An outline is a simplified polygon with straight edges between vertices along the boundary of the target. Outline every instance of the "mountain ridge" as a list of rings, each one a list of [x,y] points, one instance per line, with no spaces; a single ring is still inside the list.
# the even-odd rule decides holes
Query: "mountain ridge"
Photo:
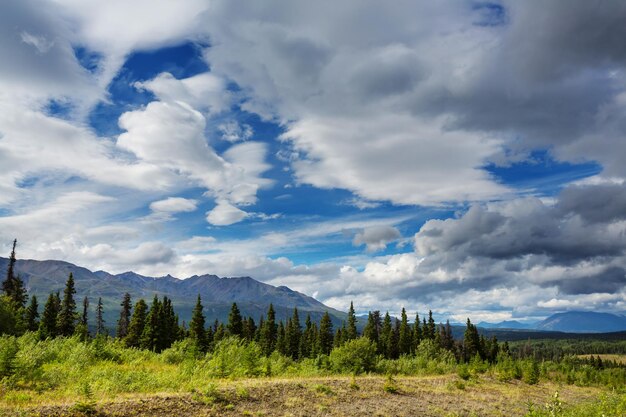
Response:
[[[131,271],[115,274],[100,270],[93,272],[86,268],[65,261],[47,260],[17,259],[16,271],[21,277],[30,295],[36,295],[41,308],[50,292],[62,291],[70,272],[74,275],[77,305],[87,295],[93,307],[99,297],[103,298],[106,324],[110,329],[114,328],[119,314],[119,305],[125,292],[131,293],[133,304],[141,298],[150,303],[154,295],[165,296],[171,299],[181,321],[189,322],[197,295],[201,295],[208,324],[215,320],[226,321],[232,304],[235,301],[243,315],[252,317],[256,320],[265,315],[270,302],[274,305],[277,320],[284,320],[291,316],[294,308],[298,308],[302,321],[309,313],[314,321],[320,320],[325,311],[329,312],[333,321],[338,326],[347,314],[329,307],[309,296],[284,286],[276,287],[256,280],[251,277],[221,277],[211,274],[196,275],[183,279],[177,278],[168,274],[160,277],[149,277]],[[0,257],[0,271],[6,271],[9,259]]]

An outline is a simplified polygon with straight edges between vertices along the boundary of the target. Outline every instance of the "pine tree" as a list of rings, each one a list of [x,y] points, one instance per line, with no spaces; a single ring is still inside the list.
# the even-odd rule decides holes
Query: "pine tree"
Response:
[[[346,331],[345,327],[341,327],[336,330],[333,341],[333,348],[339,347],[343,344],[344,335]]]
[[[393,330],[391,318],[387,311],[383,320],[381,331],[379,339],[380,343],[380,351],[385,357],[390,358],[393,356],[392,335]]]
[[[147,314],[148,307],[144,300],[141,299],[135,304],[129,326],[128,333],[124,341],[127,347],[140,348],[140,342],[145,326]]]
[[[464,351],[464,360],[467,362],[480,352],[480,338],[476,326],[472,324],[468,317],[464,337],[463,347]]]
[[[277,328],[275,320],[275,312],[272,304],[270,304],[268,310],[267,315],[267,319],[264,321],[260,336],[260,344],[264,355],[269,356],[275,349],[277,341]]]
[[[429,309],[427,328],[428,338],[432,340],[434,340],[436,332],[436,325],[432,315],[432,311],[430,310]]]
[[[398,351],[400,355],[407,355],[412,353],[412,338],[411,329],[408,322],[408,319],[405,308],[403,306],[401,316],[401,321],[399,331]]]
[[[96,307],[96,335],[104,334],[106,330],[104,326],[105,321],[103,317],[103,306],[102,299],[103,298],[99,297],[97,306]]]
[[[448,319],[445,324],[447,325],[441,327],[441,346],[445,349],[450,351],[454,350],[454,339],[452,334],[452,330]]]
[[[229,333],[234,336],[241,337],[243,336],[243,322],[242,317],[236,303],[233,301],[229,315],[227,328]]]
[[[76,307],[76,303],[74,299],[74,295],[76,292],[74,284],[73,274],[71,272],[68,277],[66,284],[60,310],[57,317],[57,331],[59,336],[64,336],[68,337],[74,334],[77,316]]]
[[[356,324],[357,320],[355,314],[355,312],[352,300],[351,302],[348,314],[347,324],[347,328],[345,333],[343,337],[344,341],[355,340],[358,336]]]
[[[248,341],[252,341],[255,340],[256,333],[257,331],[257,327],[252,317],[248,317],[248,318],[243,320],[244,329],[243,334],[244,339]]]
[[[117,324],[116,336],[121,339],[125,338],[127,336],[130,323],[131,315],[131,307],[132,309],[131,297],[129,293],[125,293],[122,301],[120,305],[121,306],[120,317]]]
[[[305,322],[305,328],[302,334],[300,342],[300,349],[299,358],[311,358],[312,347],[315,342],[315,339],[313,339],[313,326],[310,314],[307,314]]]
[[[286,334],[285,338],[286,340],[286,345],[287,355],[297,360],[299,355],[301,334],[301,329],[298,312],[297,308],[294,308],[293,317],[288,321],[288,325],[285,330]]]
[[[140,344],[141,348],[157,352],[160,351],[161,341],[161,332],[160,321],[162,314],[162,305],[156,294],[155,295],[147,317],[145,326],[141,338]]]
[[[38,319],[39,317],[37,296],[33,295],[30,300],[30,303],[26,310],[25,322],[26,324],[26,330],[31,331],[37,331],[39,324]]]
[[[87,296],[86,295],[83,299],[82,306],[83,307],[82,314],[80,320],[80,324],[85,326],[86,328],[88,325],[88,318],[89,300]]]
[[[14,307],[16,314],[21,309],[25,307],[28,297],[22,281],[19,276],[15,275],[16,254],[15,250],[16,248],[17,240],[15,239],[13,243],[12,251],[10,255],[6,278],[2,284],[2,290],[5,294],[14,303]]]
[[[80,317],[76,326],[75,333],[83,341],[87,341],[89,337],[88,322],[88,318],[89,300],[87,296],[84,296],[82,303],[82,313]]]
[[[380,352],[380,345],[379,336],[380,330],[382,325],[380,315],[380,311],[369,312],[368,321],[364,329],[363,335],[375,343],[379,352]]]
[[[203,308],[200,295],[198,295],[196,304],[193,311],[191,321],[189,325],[189,336],[195,344],[199,351],[205,353],[208,351],[208,344],[206,336],[205,323],[205,317],[203,313]]]
[[[388,344],[388,349],[387,354],[390,359],[397,359],[399,356],[399,336],[400,324],[398,320],[394,318],[394,325],[390,334]]]
[[[58,334],[57,329],[57,318],[60,308],[60,301],[58,293],[51,293],[48,298],[43,311],[39,327],[39,336],[41,340],[57,337]]]
[[[159,346],[160,351],[168,348],[178,339],[179,333],[178,317],[175,312],[171,300],[164,295],[162,304],[160,321],[161,323],[161,336]]]
[[[329,355],[332,349],[333,345],[333,325],[327,310],[323,316],[320,322],[319,335],[318,339],[319,341],[319,350],[321,354]]]
[[[282,355],[287,355],[287,351],[286,334],[285,327],[282,321],[280,321],[278,325],[278,328],[276,342],[276,350]]]
[[[421,343],[422,337],[422,330],[420,326],[420,323],[419,314],[416,313],[416,315],[413,327],[413,345],[415,349]]]

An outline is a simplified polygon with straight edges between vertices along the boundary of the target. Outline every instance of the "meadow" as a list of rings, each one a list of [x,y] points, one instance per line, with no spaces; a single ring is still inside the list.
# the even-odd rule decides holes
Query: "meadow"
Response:
[[[626,368],[620,365],[601,367],[574,356],[568,356],[558,361],[517,358],[509,354],[500,354],[496,362],[483,361],[477,356],[467,363],[458,363],[454,356],[425,339],[412,355],[389,360],[378,354],[372,342],[363,337],[347,342],[326,355],[294,360],[277,352],[265,357],[258,343],[230,337],[221,340],[206,354],[200,353],[189,339],[178,341],[160,353],[125,346],[120,340],[104,336],[85,341],[76,336],[41,340],[34,333],[0,338],[0,415],[78,416],[85,415],[115,416],[138,415],[336,415],[529,416],[626,416]]]

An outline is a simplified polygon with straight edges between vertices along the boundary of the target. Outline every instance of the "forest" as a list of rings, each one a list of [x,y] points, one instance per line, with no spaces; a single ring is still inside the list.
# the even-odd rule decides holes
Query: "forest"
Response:
[[[382,388],[389,395],[401,390],[394,378],[439,375],[454,375],[448,383],[453,390],[463,390],[485,378],[504,384],[512,383],[530,386],[545,383],[599,389],[604,415],[621,415],[626,409],[626,365],[620,359],[626,352],[626,341],[554,340],[501,343],[495,337],[485,338],[468,318],[462,339],[454,340],[449,323],[436,324],[431,311],[426,317],[409,320],[404,309],[399,320],[378,311],[370,312],[364,330],[359,333],[352,303],[346,321],[336,330],[327,312],[318,324],[308,316],[302,320],[297,309],[286,322],[276,321],[273,306],[256,323],[253,317],[242,317],[236,303],[232,304],[228,322],[206,323],[202,302],[198,295],[191,322],[180,323],[170,299],[155,295],[150,304],[141,299],[133,304],[131,294],[123,294],[114,335],[110,335],[103,318],[101,300],[95,306],[95,323],[89,323],[89,302],[86,297],[81,303],[76,300],[73,275],[69,275],[63,291],[49,294],[40,315],[39,302],[35,296],[29,297],[21,279],[14,273],[15,253],[13,249],[0,298],[0,384],[3,405],[17,410],[42,400],[81,398],[71,407],[75,413],[96,413],[96,401],[131,393],[191,392],[196,400],[212,403],[219,397],[214,386],[206,382],[214,380],[284,377],[291,378],[319,378],[344,375],[353,377],[351,384],[358,385],[356,378],[363,375],[387,376]],[[527,405],[527,416],[564,415],[581,412],[559,406],[560,414],[554,414],[553,405]]]

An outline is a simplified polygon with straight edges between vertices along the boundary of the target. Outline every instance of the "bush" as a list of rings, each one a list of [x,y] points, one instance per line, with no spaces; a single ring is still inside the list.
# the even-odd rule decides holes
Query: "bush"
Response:
[[[0,339],[0,378],[4,377],[8,377],[14,374],[15,367],[15,362],[16,356],[19,350],[18,344],[16,338],[12,336],[2,336]]]
[[[376,361],[376,346],[368,338],[362,337],[347,342],[340,347],[333,349],[330,354],[330,361],[332,368],[335,372],[341,373],[360,374],[366,372],[370,372],[375,369]]]

